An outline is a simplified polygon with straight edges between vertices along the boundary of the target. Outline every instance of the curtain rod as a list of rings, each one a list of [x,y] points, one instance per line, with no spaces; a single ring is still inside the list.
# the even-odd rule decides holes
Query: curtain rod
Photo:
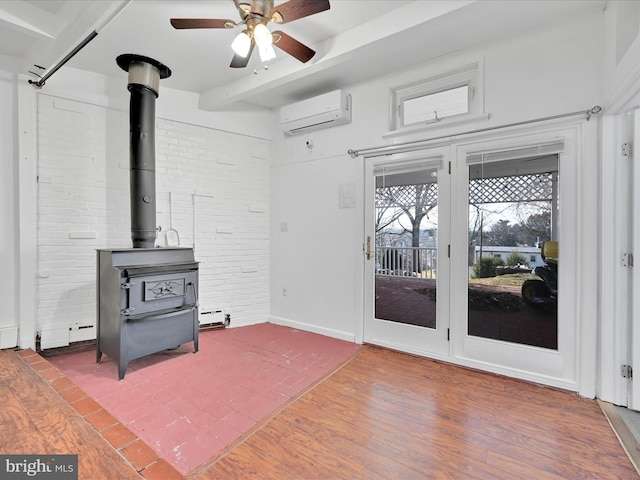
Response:
[[[367,157],[390,155],[396,153],[400,153],[417,148],[434,140],[456,137],[511,127],[529,124],[538,122],[579,115],[586,115],[586,120],[589,121],[592,115],[597,115],[602,111],[602,107],[597,105],[588,110],[575,112],[540,118],[537,119],[513,123],[469,131],[457,134],[442,135],[437,137],[377,147],[373,147],[356,150],[350,148],[347,152],[353,159],[360,155],[369,156]]]

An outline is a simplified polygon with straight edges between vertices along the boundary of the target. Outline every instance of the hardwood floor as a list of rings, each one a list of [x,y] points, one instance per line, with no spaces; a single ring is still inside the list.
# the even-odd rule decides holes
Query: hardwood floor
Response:
[[[289,480],[310,479],[484,479],[572,479],[577,478],[620,479],[639,478],[635,470],[596,402],[568,393],[374,347],[369,346],[362,349],[353,359],[218,457],[211,459],[188,475],[192,480],[259,479]],[[145,478],[180,478],[173,475],[151,475],[151,470],[131,467],[122,454],[100,437],[99,428],[86,423],[66,401],[47,385],[46,379],[26,364],[11,351],[0,351],[0,442],[2,453],[30,453],[34,452],[79,453],[81,479],[139,478],[138,469]]]
[[[567,393],[369,346],[344,367],[297,401],[248,439],[211,465],[204,465],[189,477],[197,480],[214,479],[378,479],[473,478],[496,479],[568,479],[579,478],[622,479],[637,478],[637,474],[596,402]]]
[[[78,474],[80,479],[138,479],[142,478],[137,472],[74,408],[43,380],[37,372],[26,364],[12,351],[0,351],[0,454],[78,454]]]

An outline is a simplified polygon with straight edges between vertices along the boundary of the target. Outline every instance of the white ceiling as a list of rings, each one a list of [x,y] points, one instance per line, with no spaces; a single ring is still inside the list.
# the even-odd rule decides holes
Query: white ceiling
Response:
[[[125,79],[125,74],[116,65],[115,58],[122,53],[134,53],[151,57],[167,65],[172,71],[171,77],[162,81],[160,86],[200,93],[200,107],[207,110],[253,106],[274,107],[334,89],[343,88],[372,77],[390,74],[456,51],[562,22],[591,9],[602,9],[606,2],[602,0],[387,0],[330,0],[332,9],[276,27],[317,51],[316,57],[304,65],[278,49],[276,58],[265,71],[256,51],[246,69],[229,69],[232,52],[229,46],[239,30],[210,29],[176,30],[169,24],[169,18],[210,18],[239,19],[233,0],[115,0],[111,1],[67,0],[0,0],[0,69],[20,73],[35,72],[41,75],[52,68],[94,29],[99,34],[68,62],[67,66]],[[285,1],[275,0],[277,6]],[[35,64],[46,68],[41,71]]]

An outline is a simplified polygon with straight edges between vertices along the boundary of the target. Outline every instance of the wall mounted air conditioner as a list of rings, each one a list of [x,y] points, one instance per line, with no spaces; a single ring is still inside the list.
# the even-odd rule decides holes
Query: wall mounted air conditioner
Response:
[[[282,107],[280,111],[281,123],[282,128],[285,134],[289,135],[293,135],[349,123],[351,122],[351,96],[341,90],[337,90],[296,103]]]

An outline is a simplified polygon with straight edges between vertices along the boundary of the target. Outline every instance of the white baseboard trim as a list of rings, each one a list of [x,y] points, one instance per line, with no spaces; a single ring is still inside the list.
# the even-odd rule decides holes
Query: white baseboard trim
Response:
[[[279,325],[319,334],[330,337],[351,342],[356,343],[355,334],[338,330],[325,328],[280,317],[270,315],[267,322]]]
[[[41,350],[53,348],[65,347],[72,343],[96,339],[97,329],[89,320],[83,324],[76,323],[68,324],[52,324],[42,325],[39,327],[40,335],[40,346]]]
[[[13,326],[9,327],[0,327],[0,349],[11,348],[18,346],[18,326]]]

